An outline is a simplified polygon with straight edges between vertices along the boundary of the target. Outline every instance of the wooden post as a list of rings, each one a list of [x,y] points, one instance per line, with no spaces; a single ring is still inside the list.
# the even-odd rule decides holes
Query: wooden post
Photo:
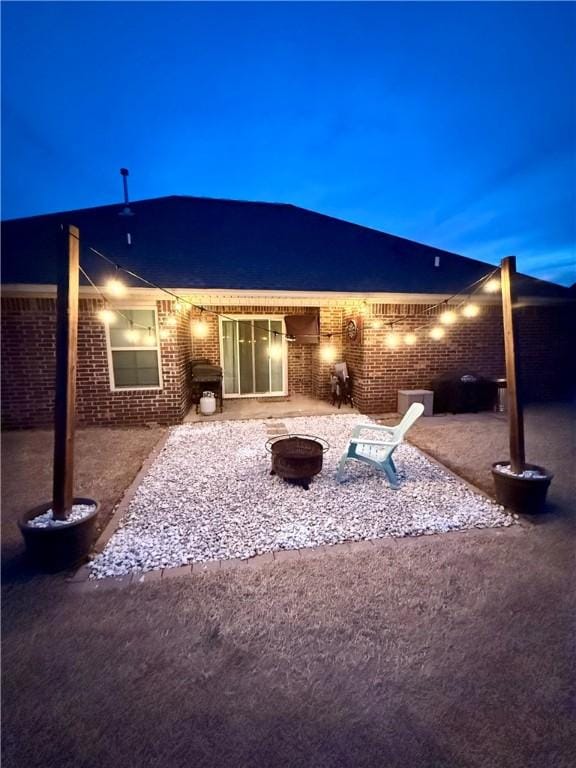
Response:
[[[524,470],[525,457],[523,410],[519,390],[519,367],[517,333],[513,312],[516,301],[515,288],[516,260],[514,256],[503,258],[501,265],[501,283],[506,369],[509,433],[511,468],[513,472],[519,474]]]
[[[59,266],[57,294],[56,363],[55,406],[55,430],[53,480],[53,519],[65,520],[71,511],[73,500],[73,481],[75,406],[77,355],[78,302],[79,284],[79,229],[70,225],[65,233],[65,244]]]

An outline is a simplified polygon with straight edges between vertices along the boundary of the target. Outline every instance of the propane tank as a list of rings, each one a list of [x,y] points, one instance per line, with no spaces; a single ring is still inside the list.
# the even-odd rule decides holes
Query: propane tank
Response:
[[[216,411],[216,401],[215,394],[210,391],[205,391],[200,399],[200,413],[203,415],[213,415]]]

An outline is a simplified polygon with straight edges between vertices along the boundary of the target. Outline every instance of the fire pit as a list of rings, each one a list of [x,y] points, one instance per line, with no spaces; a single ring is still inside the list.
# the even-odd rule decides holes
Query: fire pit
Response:
[[[323,455],[329,448],[329,444],[321,438],[309,435],[293,434],[287,434],[272,438],[266,442],[266,449],[271,453],[272,461],[271,475],[276,474],[280,477],[307,490],[313,477],[322,470]]]

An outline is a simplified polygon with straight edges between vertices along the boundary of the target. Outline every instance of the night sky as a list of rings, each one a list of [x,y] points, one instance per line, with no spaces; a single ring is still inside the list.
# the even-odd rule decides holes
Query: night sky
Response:
[[[2,7],[2,218],[9,218],[112,203],[123,197],[119,167],[129,167],[132,199],[181,194],[291,203],[494,263],[514,253],[523,272],[569,285],[576,280],[576,5],[567,3],[280,3],[3,2]]]

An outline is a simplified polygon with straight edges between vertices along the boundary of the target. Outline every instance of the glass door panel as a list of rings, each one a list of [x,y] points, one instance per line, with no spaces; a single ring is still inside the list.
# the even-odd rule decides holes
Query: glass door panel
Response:
[[[249,394],[254,393],[254,371],[253,348],[253,329],[251,320],[243,321],[236,321],[238,328],[239,354],[239,370],[240,394]]]
[[[228,320],[222,320],[222,327],[223,372],[224,382],[224,391],[227,393],[234,393],[238,392],[238,353],[237,332],[238,330],[236,321]]]
[[[227,320],[223,319],[221,323],[224,388],[225,395],[249,395],[280,394],[284,393],[284,373],[285,343],[282,320],[255,317],[249,319]]]
[[[284,369],[283,358],[284,356],[282,331],[283,325],[282,321],[276,320],[270,320],[270,327],[271,334],[270,345],[270,377],[271,381],[270,390],[280,392],[284,390]]]
[[[254,336],[254,358],[255,380],[255,393],[266,393],[270,391],[269,340],[270,342],[269,323],[268,319],[255,318],[253,322]]]

